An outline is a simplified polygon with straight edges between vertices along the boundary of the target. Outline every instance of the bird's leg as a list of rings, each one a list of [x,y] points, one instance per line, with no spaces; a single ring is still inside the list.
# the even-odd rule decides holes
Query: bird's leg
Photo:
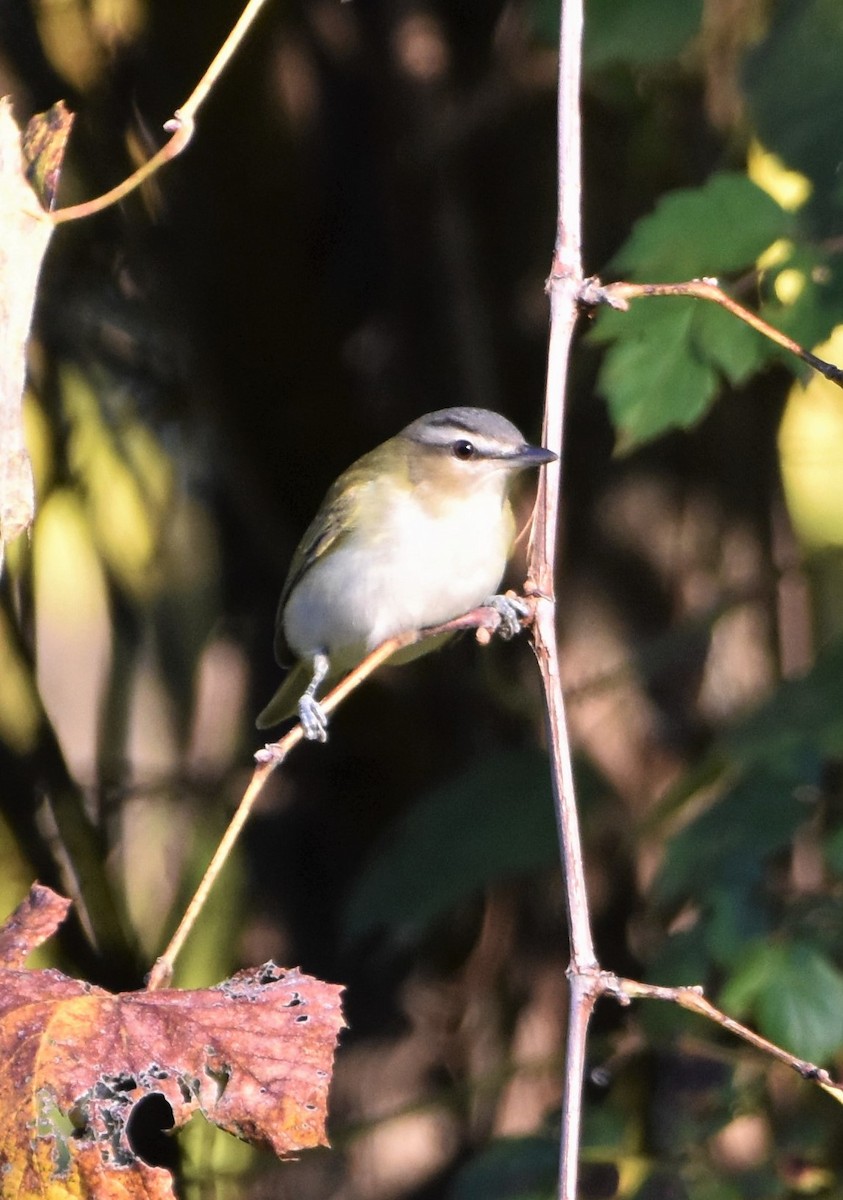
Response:
[[[315,697],[315,693],[329,672],[330,662],[327,654],[321,652],[314,654],[312,661],[313,675],[309,684],[298,701],[298,713],[305,737],[309,740],[323,742],[327,741],[327,731],[328,717],[319,701]]]
[[[485,599],[482,606],[492,608],[499,614],[501,621],[498,633],[505,640],[509,640],[522,630],[521,620],[530,614],[530,606],[517,596],[497,594]]]

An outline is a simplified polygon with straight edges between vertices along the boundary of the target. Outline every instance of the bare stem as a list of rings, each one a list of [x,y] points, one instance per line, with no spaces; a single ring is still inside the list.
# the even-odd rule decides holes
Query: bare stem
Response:
[[[93,215],[123,199],[163,166],[181,153],[186,147],[194,134],[196,113],[239,46],[258,13],[268,0],[249,0],[241,15],[214,59],[185,103],[175,113],[173,118],[166,123],[165,128],[172,135],[167,143],[150,159],[125,180],[107,192],[86,202],[53,211],[49,216],[55,225]]]

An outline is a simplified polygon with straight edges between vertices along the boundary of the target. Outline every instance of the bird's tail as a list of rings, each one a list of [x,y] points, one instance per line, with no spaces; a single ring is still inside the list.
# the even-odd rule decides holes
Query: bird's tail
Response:
[[[259,730],[273,727],[288,718],[295,715],[297,711],[298,701],[310,682],[310,670],[306,664],[300,662],[294,665],[267,705],[257,717],[256,725]]]

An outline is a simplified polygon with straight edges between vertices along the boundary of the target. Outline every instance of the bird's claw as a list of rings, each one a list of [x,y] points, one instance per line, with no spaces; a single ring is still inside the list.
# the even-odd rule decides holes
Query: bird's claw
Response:
[[[305,694],[300,699],[298,705],[298,714],[305,738],[310,741],[327,742],[327,736],[328,716],[323,707],[312,695]]]
[[[495,595],[484,601],[484,606],[494,609],[500,617],[499,636],[508,641],[522,630],[522,620],[530,615],[530,606],[522,599],[513,595]]]

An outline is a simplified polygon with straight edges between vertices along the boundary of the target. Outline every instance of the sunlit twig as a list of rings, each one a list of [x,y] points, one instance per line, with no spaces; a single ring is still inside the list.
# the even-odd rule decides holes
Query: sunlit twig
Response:
[[[196,113],[239,46],[252,23],[267,0],[250,0],[217,54],[186,102],[164,126],[172,135],[167,143],[151,158],[126,179],[106,193],[85,202],[53,211],[48,215],[55,225],[93,215],[120,201],[142,184],[165,164],[175,158],[186,148],[194,133]]]
[[[587,280],[580,294],[581,301],[586,304],[605,303],[617,308],[626,309],[630,300],[645,297],[667,297],[671,296],[692,297],[717,304],[773,342],[795,355],[832,382],[843,388],[843,369],[820,358],[752,311],[736,301],[712,279],[696,279],[688,281],[669,283],[635,283],[620,281],[604,285],[596,280]]]

